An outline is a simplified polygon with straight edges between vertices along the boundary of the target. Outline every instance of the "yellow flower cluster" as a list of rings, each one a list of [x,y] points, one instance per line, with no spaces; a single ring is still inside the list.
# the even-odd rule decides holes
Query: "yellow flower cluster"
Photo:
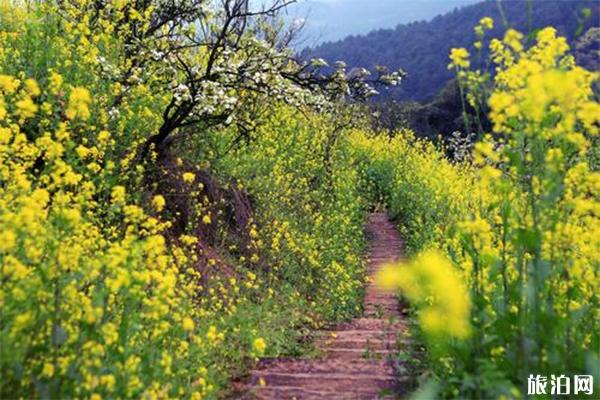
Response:
[[[0,142],[0,176],[3,183],[0,193],[0,230],[3,238],[0,250],[3,286],[0,295],[2,314],[2,339],[3,356],[1,361],[3,373],[2,393],[33,393],[34,382],[60,398],[57,382],[68,382],[74,378],[81,383],[72,389],[75,396],[105,397],[141,395],[151,383],[142,371],[157,357],[165,357],[184,344],[190,350],[197,347],[194,341],[188,342],[171,320],[192,306],[190,294],[185,286],[178,285],[177,265],[167,252],[160,222],[145,215],[140,208],[130,204],[124,187],[116,184],[111,191],[111,203],[121,207],[109,212],[108,221],[122,219],[126,225],[122,232],[112,231],[95,217],[102,206],[96,200],[100,192],[94,181],[95,173],[79,166],[80,161],[103,162],[102,156],[108,149],[102,144],[77,144],[71,132],[77,132],[79,128],[68,120],[61,120],[61,113],[45,115],[38,123],[49,130],[37,136],[26,135],[20,124],[28,114],[24,114],[23,96],[33,101],[44,94],[34,80],[2,76],[2,103],[5,111],[0,127],[3,133]],[[87,119],[86,109],[90,96],[86,89],[73,89],[68,106],[79,123]],[[187,317],[182,325],[186,332],[194,330],[194,323]],[[174,371],[164,367],[164,379],[173,380]],[[186,359],[188,351],[177,353],[177,359]],[[43,169],[35,166],[43,159]],[[126,370],[127,381],[122,381]]]
[[[330,319],[341,319],[353,315],[360,310],[358,292],[364,274],[360,254],[362,247],[363,200],[358,198],[357,188],[359,184],[357,172],[344,166],[352,160],[351,154],[342,154],[334,163],[340,167],[334,169],[329,177],[324,176],[323,159],[323,150],[333,129],[330,121],[323,117],[313,116],[309,119],[287,108],[281,107],[269,119],[264,126],[258,129],[253,147],[239,149],[226,158],[217,161],[217,167],[245,179],[241,183],[246,187],[261,206],[258,212],[263,222],[260,231],[250,229],[249,235],[255,249],[260,251],[243,260],[258,264],[264,259],[271,261],[270,267],[277,278],[292,281],[299,293],[311,302],[317,313]],[[315,178],[322,182],[317,186]]]
[[[91,102],[91,96],[88,90],[84,88],[78,87],[74,87],[69,96],[68,105],[65,113],[67,117],[72,120],[76,118],[86,121],[90,116],[89,106]]]
[[[494,27],[494,22],[492,18],[488,17],[483,17],[479,22],[479,24],[473,29],[478,39],[478,41],[474,43],[474,47],[480,51],[482,47],[482,40],[484,36],[486,31],[492,30]]]
[[[470,334],[470,315],[471,307],[468,293],[463,281],[450,261],[437,252],[432,250],[421,253],[417,258],[407,265],[403,264],[394,264],[382,267],[376,279],[378,283],[389,290],[399,290],[414,304],[419,306],[419,320],[421,328],[436,341],[451,338],[465,339]]]
[[[470,289],[475,308],[472,321],[474,357],[500,370],[512,385],[503,389],[489,389],[488,396],[494,397],[503,391],[519,398],[523,380],[522,364],[543,372],[560,368],[574,372],[585,369],[584,358],[598,356],[594,349],[600,342],[594,323],[598,288],[597,274],[600,246],[596,239],[600,234],[600,200],[593,189],[600,177],[591,154],[597,136],[600,119],[600,106],[593,96],[592,85],[599,75],[574,65],[565,38],[557,37],[555,29],[550,27],[538,31],[535,45],[526,50],[522,33],[509,29],[502,40],[493,39],[490,44],[491,56],[496,66],[496,75],[488,88],[483,87],[488,80],[478,72],[462,71],[459,77],[470,91],[489,90],[489,114],[496,136],[486,135],[475,147],[471,182],[446,181],[469,189],[471,200],[454,210],[455,219],[451,226],[443,228],[444,234],[434,238],[432,245],[444,249],[461,269]],[[519,337],[527,337],[532,345],[524,352]],[[504,354],[511,354],[515,357],[507,365]],[[472,393],[467,391],[462,394],[468,398]]]
[[[591,88],[599,76],[574,65],[564,38],[558,38],[553,27],[538,31],[536,43],[527,50],[521,33],[509,29],[502,40],[492,39],[489,49],[497,70],[492,82],[486,74],[468,71],[468,53],[462,48],[451,52],[452,66],[456,68],[470,105],[488,103],[494,136],[481,132],[482,140],[475,144],[470,165],[451,162],[433,145],[414,139],[410,132],[399,131],[392,140],[356,133],[348,141],[360,163],[359,168],[371,201],[383,201],[398,219],[410,253],[417,255],[409,265],[393,265],[383,271],[379,281],[398,288],[418,309],[418,323],[433,350],[441,341],[447,344],[443,353],[432,352],[431,367],[446,381],[442,390],[457,398],[499,397],[521,398],[526,376],[523,366],[539,371],[588,371],[585,359],[596,359],[600,338],[597,327],[598,291],[597,275],[600,257],[600,201],[597,188],[600,178],[595,150],[600,122],[600,108]],[[451,378],[473,374],[482,380],[477,390],[450,383]],[[481,21],[481,29],[490,27],[494,21]]]
[[[251,145],[223,153],[239,134],[234,127],[216,129],[178,149],[175,180],[183,183],[184,193],[163,192],[163,181],[150,182],[160,162],[153,151],[149,157],[156,165],[139,161],[137,151],[157,129],[171,98],[155,90],[163,76],[131,64],[131,59],[124,57],[124,38],[113,33],[118,29],[142,31],[153,19],[152,9],[142,13],[125,1],[110,2],[99,14],[94,1],[25,4],[0,2],[0,262],[3,285],[0,291],[0,348],[9,349],[0,360],[0,397],[105,398],[215,398],[228,388],[227,378],[249,357],[278,352],[293,345],[295,327],[350,317],[360,310],[359,292],[364,272],[361,260],[364,201],[357,191],[359,176],[350,166],[353,160],[347,149],[335,146],[328,155],[331,172],[323,168],[324,151],[336,125],[326,117],[306,117],[286,107],[270,110],[268,119],[257,128]],[[199,165],[248,194],[253,209],[231,216],[228,204],[213,200],[199,181],[199,169],[188,165]],[[189,195],[193,203],[191,223],[178,225],[182,215],[182,197]],[[239,217],[249,217],[246,225],[233,232],[230,223]],[[219,251],[213,251],[208,239],[218,244]]]
[[[464,69],[469,68],[470,64],[469,57],[470,56],[468,50],[464,48],[453,48],[451,52],[450,57],[451,62],[448,67],[450,69],[455,68]]]
[[[264,353],[266,348],[266,343],[264,339],[260,338],[256,338],[253,342],[253,349],[254,349],[256,353],[260,355]]]
[[[590,99],[592,81],[597,79],[597,75],[578,67],[573,67],[572,57],[566,55],[568,47],[564,38],[557,38],[555,28],[545,28],[537,34],[537,45],[528,51],[524,51],[512,42],[519,40],[518,35],[506,36],[504,42],[499,42],[491,48],[498,60],[500,69],[495,79],[497,88],[489,100],[495,130],[499,132],[512,129],[515,123],[522,123],[529,121],[539,123],[548,115],[558,113],[575,117],[561,119],[555,128],[544,133],[549,139],[564,132],[572,132],[576,130],[577,117],[591,134],[597,134],[598,104]],[[509,52],[509,56],[501,56]]]

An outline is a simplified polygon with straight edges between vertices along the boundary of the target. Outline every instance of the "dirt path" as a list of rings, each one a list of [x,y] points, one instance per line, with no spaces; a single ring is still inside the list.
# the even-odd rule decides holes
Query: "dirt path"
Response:
[[[263,359],[251,374],[247,399],[291,399],[304,400],[313,399],[365,399],[394,398],[391,394],[402,389],[402,382],[397,377],[394,370],[394,354],[397,347],[396,338],[401,344],[408,325],[394,295],[381,292],[369,278],[364,301],[364,316],[348,323],[340,324],[333,329],[319,332],[317,346],[323,353],[323,358],[307,359]],[[397,231],[384,213],[375,213],[370,215],[367,227],[370,243],[368,258],[368,274],[371,279],[381,265],[389,261],[402,258],[403,243]]]

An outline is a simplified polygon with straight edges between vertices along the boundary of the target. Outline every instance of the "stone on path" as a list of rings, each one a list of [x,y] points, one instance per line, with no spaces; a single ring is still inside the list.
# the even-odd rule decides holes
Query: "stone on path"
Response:
[[[311,359],[278,358],[274,359],[262,359],[251,373],[244,399],[284,400],[289,399],[305,400],[320,399],[338,399],[342,400],[394,398],[393,393],[402,391],[402,381],[394,370],[397,343],[403,343],[403,336],[408,328],[408,323],[398,304],[396,296],[382,291],[372,283],[372,278],[383,264],[403,258],[403,242],[398,232],[385,213],[372,213],[366,227],[370,241],[367,271],[369,276],[364,301],[364,316],[347,323],[342,323],[330,330],[320,331],[317,336],[317,347],[323,352],[323,357]]]

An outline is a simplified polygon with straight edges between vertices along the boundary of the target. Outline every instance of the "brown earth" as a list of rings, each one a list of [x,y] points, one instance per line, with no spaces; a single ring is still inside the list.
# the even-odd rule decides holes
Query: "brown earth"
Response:
[[[280,400],[291,399],[303,400],[320,399],[366,399],[395,398],[406,385],[407,378],[400,377],[395,370],[395,352],[406,343],[408,323],[395,295],[381,291],[373,282],[373,276],[384,263],[403,258],[403,242],[398,232],[384,213],[372,213],[366,227],[370,241],[367,270],[369,275],[364,301],[364,315],[350,322],[344,323],[318,333],[316,344],[324,356],[312,359],[286,358],[262,359],[251,373],[246,386],[246,392],[241,398],[248,399]]]

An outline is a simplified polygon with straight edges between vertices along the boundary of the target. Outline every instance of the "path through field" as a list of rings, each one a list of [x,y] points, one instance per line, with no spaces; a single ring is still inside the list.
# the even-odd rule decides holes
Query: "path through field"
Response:
[[[257,368],[251,371],[250,388],[245,398],[252,399],[295,399],[299,400],[318,399],[365,399],[394,398],[393,393],[402,391],[402,380],[398,378],[394,370],[395,350],[404,341],[408,323],[399,306],[396,298],[393,294],[381,292],[369,279],[364,300],[364,316],[350,322],[341,324],[332,329],[319,332],[317,346],[323,353],[322,358],[306,359],[278,358],[261,360]],[[398,232],[384,213],[372,213],[366,226],[370,241],[368,260],[368,274],[371,279],[383,263],[402,258],[403,244]]]

